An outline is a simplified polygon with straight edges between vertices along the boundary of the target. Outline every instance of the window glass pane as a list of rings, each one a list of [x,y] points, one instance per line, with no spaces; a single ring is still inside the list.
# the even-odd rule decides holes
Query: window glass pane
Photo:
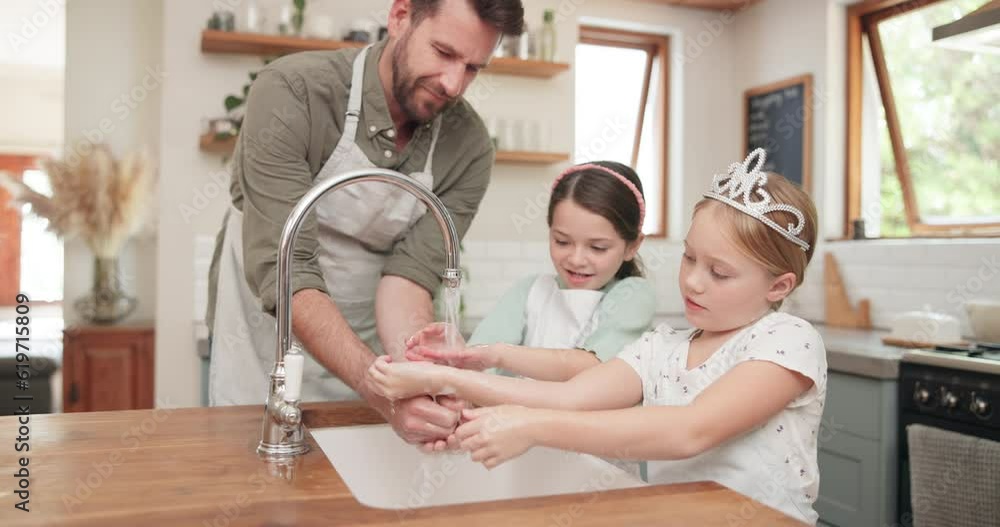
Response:
[[[659,126],[667,112],[659,105],[659,80],[661,75],[659,60],[654,60],[647,103],[645,110],[638,157],[637,170],[643,184],[643,191],[646,198],[646,215],[643,228],[644,233],[648,234],[652,233],[663,234],[658,232],[660,228],[663,213],[661,209],[662,201],[661,197],[665,191],[662,179],[663,169],[662,165],[664,138],[661,132],[663,128]]]
[[[1000,55],[949,49],[931,42],[931,32],[933,28],[953,21],[981,6],[984,0],[948,0],[886,20],[878,24],[907,157],[922,220],[926,223],[968,223],[1000,221],[1000,75]],[[883,173],[895,175],[895,169],[887,136],[882,141]],[[884,202],[895,203],[893,184],[884,182]]]
[[[584,44],[579,44],[576,49],[576,75],[575,132],[576,138],[575,159],[577,163],[601,160],[615,161],[631,166],[634,141],[647,58],[646,52],[641,50]]]
[[[20,289],[28,294],[35,301],[61,301],[63,290],[63,244],[52,232],[47,231],[49,221],[31,213],[31,206],[26,204],[22,206],[21,243],[21,266]],[[48,178],[40,170],[28,170],[23,173],[23,181],[37,192],[50,196],[52,192]]]
[[[575,163],[609,159],[632,167],[632,156],[648,57],[648,52],[642,50],[599,45],[579,44],[576,51],[576,131]],[[660,65],[654,60],[636,165],[637,172],[642,180],[646,202],[646,218],[643,231],[647,234],[664,234],[659,231],[663,214],[661,208],[663,191],[662,164],[666,108],[658,104]]]

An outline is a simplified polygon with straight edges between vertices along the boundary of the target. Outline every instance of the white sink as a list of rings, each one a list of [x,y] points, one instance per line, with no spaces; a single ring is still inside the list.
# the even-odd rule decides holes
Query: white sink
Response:
[[[646,485],[638,476],[597,457],[544,448],[533,448],[523,455],[490,470],[470,460],[467,452],[455,452],[427,454],[401,440],[388,424],[317,429],[310,432],[358,501],[369,507],[397,510],[456,504],[640,487]]]

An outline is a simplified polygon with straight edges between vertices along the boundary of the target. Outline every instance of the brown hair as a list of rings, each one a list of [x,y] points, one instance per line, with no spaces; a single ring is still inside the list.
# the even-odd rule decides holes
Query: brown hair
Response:
[[[524,33],[524,12],[521,0],[467,0],[474,8],[480,19],[491,26],[504,35],[516,36]],[[440,7],[441,0],[411,0],[412,14],[411,19],[414,26],[419,25],[426,17],[436,15]]]
[[[798,237],[810,245],[806,251],[760,221],[735,208],[709,198],[702,199],[694,207],[694,214],[711,203],[716,203],[731,240],[742,253],[761,265],[772,275],[777,276],[790,272],[796,275],[795,289],[802,284],[807,266],[814,252],[817,235],[817,212],[811,197],[797,185],[776,173],[768,173],[766,184],[761,186],[772,196],[773,202],[791,205],[801,211],[805,218],[804,226]],[[780,226],[796,225],[799,221],[792,213],[776,211],[766,215]],[[782,300],[771,304],[774,309],[780,308]]]
[[[555,207],[561,202],[568,199],[585,209],[606,219],[611,223],[618,235],[628,243],[635,243],[641,237],[640,207],[635,195],[624,183],[606,172],[591,168],[569,173],[560,179],[552,191],[549,203],[547,218],[548,224],[551,228]],[[609,169],[621,175],[634,184],[641,194],[643,193],[641,181],[636,173],[629,167],[620,163],[607,161],[589,163]],[[614,277],[620,279],[632,276],[643,276],[643,266],[637,253],[632,260],[624,261]]]

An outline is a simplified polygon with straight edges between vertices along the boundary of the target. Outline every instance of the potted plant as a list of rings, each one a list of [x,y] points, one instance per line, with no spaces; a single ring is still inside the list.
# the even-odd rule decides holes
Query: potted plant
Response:
[[[74,306],[85,320],[99,324],[112,324],[129,315],[136,308],[136,301],[122,289],[119,275],[118,258],[124,243],[143,226],[151,208],[155,180],[153,164],[145,151],[135,152],[115,160],[108,145],[83,142],[76,146],[74,154],[63,160],[44,159],[42,166],[51,183],[52,195],[48,196],[38,193],[23,183],[4,174],[0,174],[0,185],[12,195],[11,206],[30,205],[30,212],[48,220],[48,228],[63,239],[80,238],[94,254],[93,284],[90,294],[75,301]]]

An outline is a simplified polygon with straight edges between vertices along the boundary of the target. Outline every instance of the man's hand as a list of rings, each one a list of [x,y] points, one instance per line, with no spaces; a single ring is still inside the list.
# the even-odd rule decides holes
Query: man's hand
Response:
[[[408,443],[422,445],[426,451],[442,450],[449,445],[448,437],[453,435],[459,421],[461,411],[436,403],[430,396],[420,396],[397,401],[392,403],[386,419],[400,437]],[[450,443],[456,443],[453,438]]]

